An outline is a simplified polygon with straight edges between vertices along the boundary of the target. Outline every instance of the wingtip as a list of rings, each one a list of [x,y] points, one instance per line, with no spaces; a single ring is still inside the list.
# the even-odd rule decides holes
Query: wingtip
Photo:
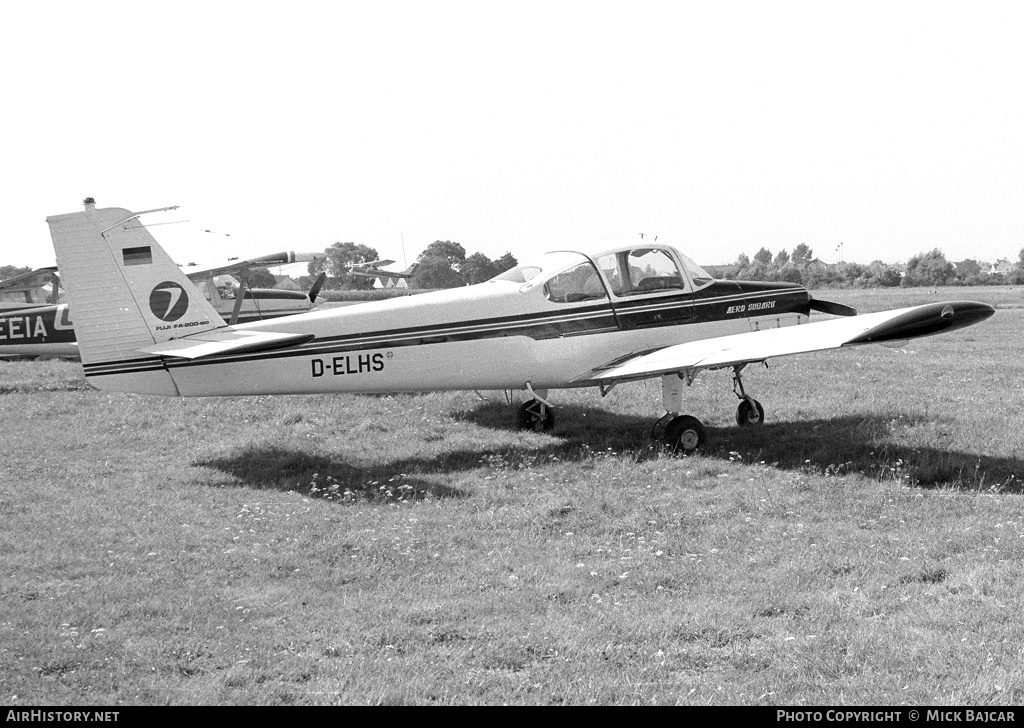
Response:
[[[961,326],[971,325],[991,317],[996,311],[995,307],[986,303],[971,301],[956,301],[946,303],[939,315],[943,320],[957,322]]]
[[[970,301],[955,301],[921,305],[907,310],[894,318],[865,332],[848,343],[883,343],[904,340],[946,332],[974,325],[992,316],[995,312],[995,308],[988,304]]]

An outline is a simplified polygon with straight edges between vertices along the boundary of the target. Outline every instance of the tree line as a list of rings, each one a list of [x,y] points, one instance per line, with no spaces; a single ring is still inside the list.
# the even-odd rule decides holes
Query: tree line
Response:
[[[468,254],[460,243],[449,241],[434,241],[417,257],[413,287],[431,289],[451,288],[483,282],[518,265],[517,259],[509,252],[493,260],[481,252]],[[322,289],[328,290],[351,286],[355,283],[369,288],[374,280],[352,275],[352,266],[376,262],[380,257],[376,248],[352,242],[335,242],[325,250],[325,259],[309,263],[306,275],[300,277],[297,282],[302,287],[309,288],[322,271],[328,274]],[[268,268],[250,268],[248,272],[249,285],[256,288],[273,288],[278,280]],[[0,281],[33,271],[32,267],[0,266]],[[393,263],[380,267],[394,268]]]
[[[810,247],[803,242],[790,251],[783,249],[774,254],[764,246],[751,257],[742,252],[734,264],[725,266],[706,266],[716,277],[741,280],[788,281],[810,288],[853,288],[1024,284],[1024,247],[1019,251],[1018,259],[1009,271],[990,272],[986,266],[973,258],[951,263],[939,248],[912,256],[905,265],[885,263],[879,260],[866,264],[847,262],[827,264],[815,258]],[[516,258],[509,251],[493,261],[480,251],[467,255],[465,248],[457,242],[439,240],[432,243],[418,256],[414,284],[416,288],[437,289],[458,287],[482,282],[518,265]],[[325,260],[309,263],[307,276],[299,278],[299,284],[308,287],[321,272],[328,273],[324,289],[340,288],[353,282],[352,266],[379,261],[378,251],[372,247],[351,242],[335,242],[325,250]],[[249,270],[250,286],[271,288],[277,280],[267,268]],[[0,281],[30,272],[33,268],[4,265],[0,267]]]
[[[752,258],[741,253],[735,264],[728,266],[708,266],[720,270],[719,276],[727,279],[794,282],[809,288],[841,288],[908,287],[962,285],[999,285],[1024,283],[1024,248],[1020,251],[1018,260],[1010,271],[991,272],[977,260],[967,259],[956,262],[949,261],[940,249],[919,253],[910,258],[905,265],[883,263],[879,260],[866,264],[847,262],[827,264],[813,257],[813,249],[802,243],[789,252],[782,250],[775,254],[763,246]]]
[[[432,243],[418,256],[414,271],[415,287],[430,289],[452,288],[483,282],[517,265],[517,259],[509,252],[494,260],[479,251],[468,255],[465,248],[457,242],[439,240]],[[324,289],[338,288],[353,283],[352,267],[361,264],[372,263],[380,259],[376,248],[351,242],[336,242],[325,250],[325,260],[311,262],[307,268],[310,278],[326,272],[328,277],[324,285]]]
[[[20,267],[8,265],[0,266],[0,281],[15,277],[30,272],[35,269],[28,267]]]

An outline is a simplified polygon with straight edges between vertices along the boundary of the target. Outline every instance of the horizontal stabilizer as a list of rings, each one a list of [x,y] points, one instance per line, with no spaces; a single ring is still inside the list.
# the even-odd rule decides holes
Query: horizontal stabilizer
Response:
[[[765,360],[774,357],[870,343],[890,343],[944,332],[972,325],[990,317],[996,309],[984,303],[959,301],[929,304],[908,308],[840,318],[797,326],[765,330],[707,339],[671,346],[602,368],[581,379],[606,382],[638,379],[687,370],[712,369]]]
[[[155,345],[138,349],[139,352],[156,355],[194,359],[226,354],[243,353],[288,347],[308,342],[314,338],[314,334],[293,334],[270,332],[238,330],[228,327],[168,341]]]

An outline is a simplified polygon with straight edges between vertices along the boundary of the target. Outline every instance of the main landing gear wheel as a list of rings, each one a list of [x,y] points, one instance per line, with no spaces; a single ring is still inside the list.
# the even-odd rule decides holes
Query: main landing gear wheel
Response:
[[[733,366],[734,373],[733,380],[734,392],[740,401],[736,415],[736,422],[740,427],[762,425],[764,421],[764,409],[758,401],[745,393],[740,374],[746,363]]]
[[[758,401],[751,398],[747,398],[740,401],[736,414],[736,421],[739,426],[757,426],[764,424],[764,410],[762,406]]]
[[[529,429],[539,432],[550,430],[554,424],[554,417],[552,408],[545,405],[537,399],[531,399],[521,405],[517,414],[517,424],[520,429]]]
[[[674,452],[688,455],[696,451],[706,441],[706,432],[704,426],[697,418],[686,415],[674,417],[665,427],[664,442]]]

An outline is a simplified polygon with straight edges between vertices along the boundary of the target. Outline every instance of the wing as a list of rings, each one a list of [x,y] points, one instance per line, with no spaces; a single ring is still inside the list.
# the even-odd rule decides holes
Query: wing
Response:
[[[609,382],[641,379],[674,372],[721,368],[745,363],[761,361],[774,357],[872,343],[898,342],[949,331],[975,324],[991,316],[996,309],[984,303],[958,301],[931,304],[836,319],[808,324],[707,339],[671,346],[598,368],[579,381]]]
[[[198,267],[192,266],[185,266],[181,269],[190,279],[235,273],[246,268],[254,268],[271,267],[300,262],[309,262],[325,259],[325,253],[297,253],[293,251],[282,251],[282,252],[241,260],[233,260],[223,265]]]
[[[15,288],[21,289],[29,287],[33,287],[46,284],[51,281],[53,274],[57,272],[57,266],[41,268],[0,281],[0,290]]]

